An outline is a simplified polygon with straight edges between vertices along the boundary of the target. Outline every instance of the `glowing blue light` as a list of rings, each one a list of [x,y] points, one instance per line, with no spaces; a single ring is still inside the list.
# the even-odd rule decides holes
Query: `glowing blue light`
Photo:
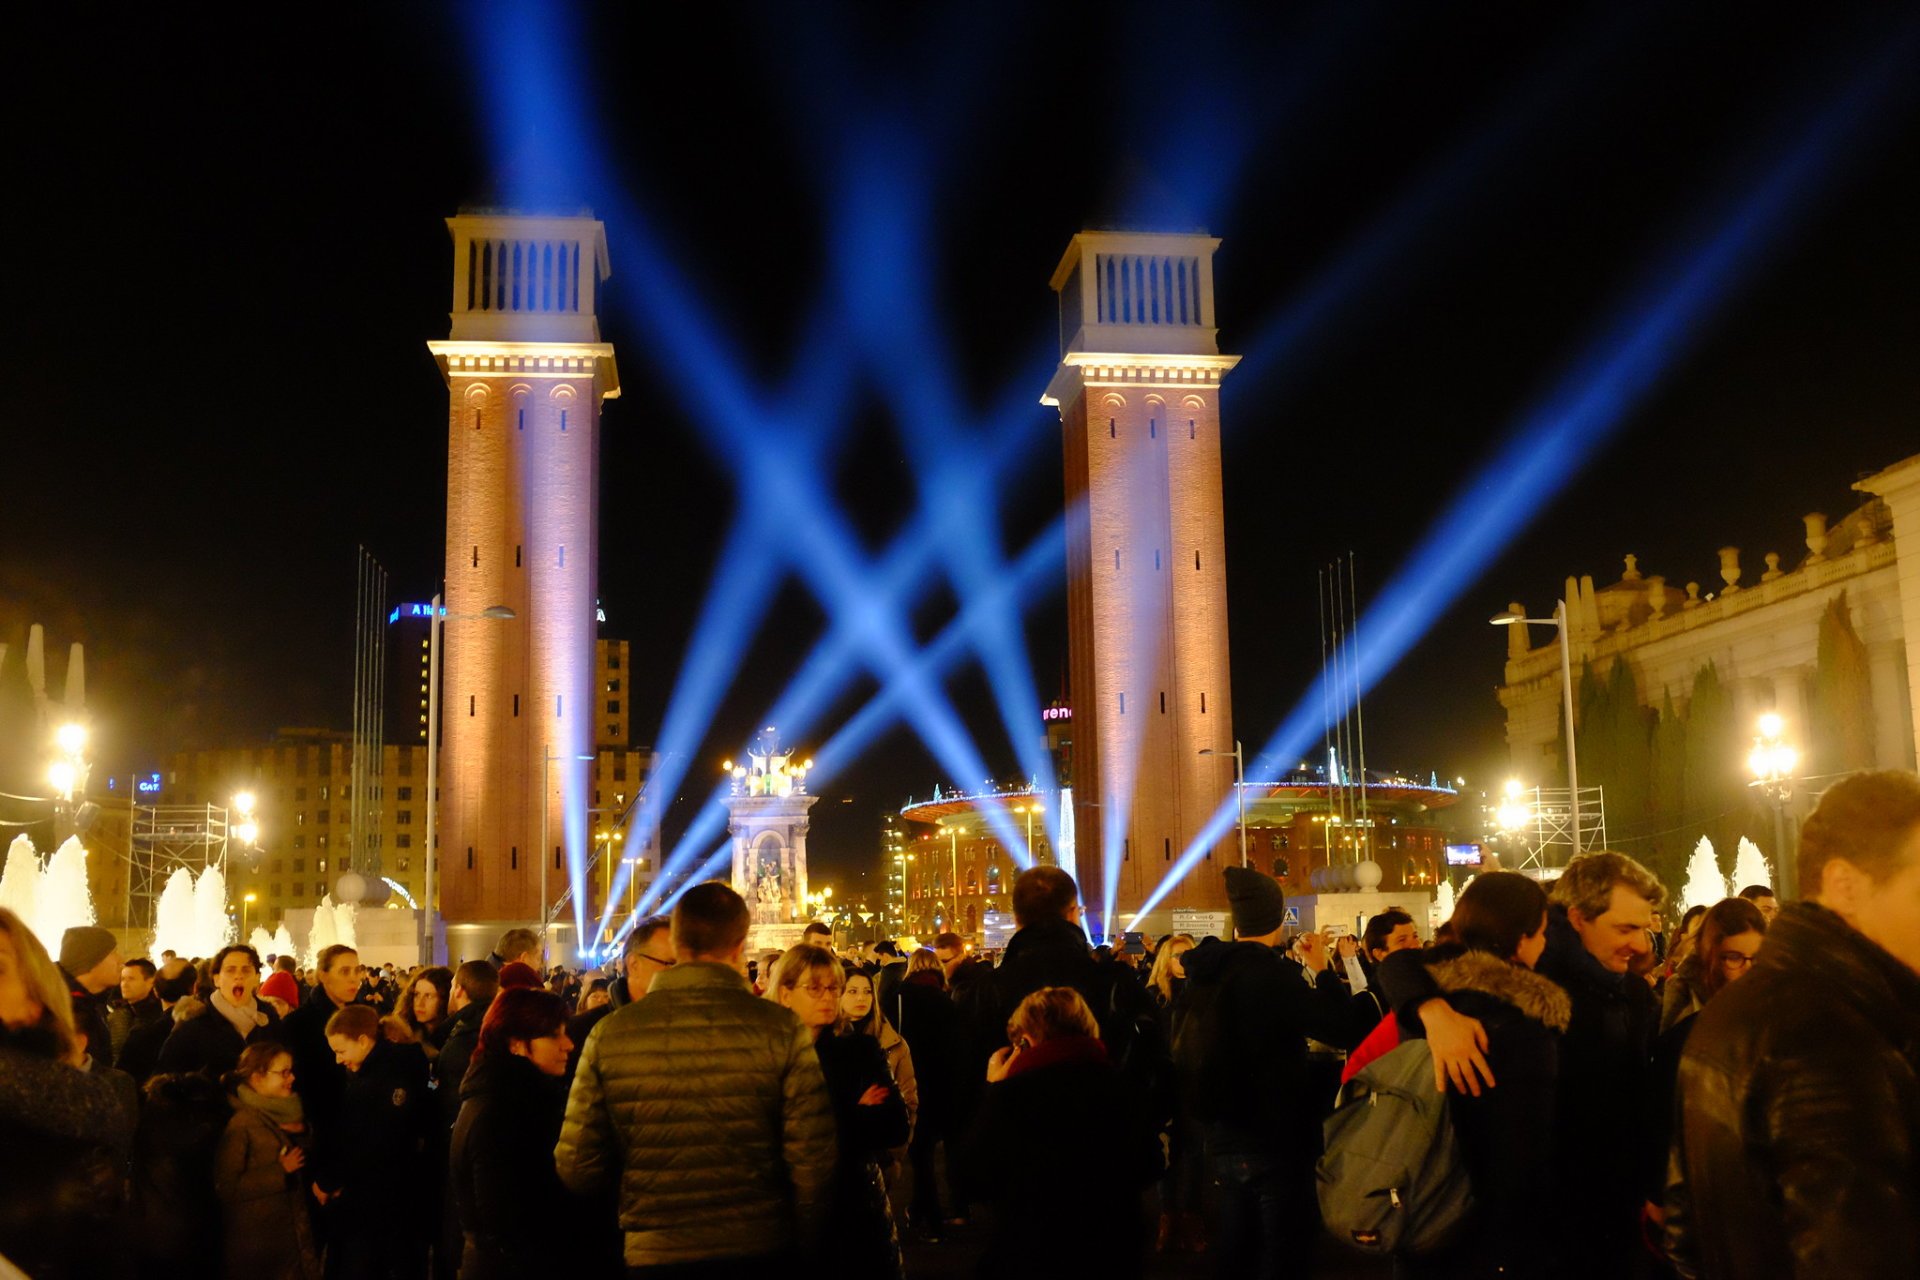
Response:
[[[1553,390],[1520,420],[1508,438],[1451,502],[1415,552],[1368,606],[1362,619],[1354,685],[1360,693],[1374,686],[1563,487],[1687,349],[1701,327],[1741,281],[1743,273],[1780,234],[1844,153],[1841,145],[1873,100],[1888,88],[1908,57],[1920,26],[1909,26],[1900,39],[1881,45],[1868,71],[1851,79],[1846,93],[1813,118],[1778,159],[1748,181],[1703,235],[1685,236],[1680,250],[1639,286]],[[1297,759],[1322,733],[1326,709],[1317,690],[1302,698],[1256,758]],[[1236,814],[1231,794],[1134,914],[1134,922],[1154,908],[1232,827]]]

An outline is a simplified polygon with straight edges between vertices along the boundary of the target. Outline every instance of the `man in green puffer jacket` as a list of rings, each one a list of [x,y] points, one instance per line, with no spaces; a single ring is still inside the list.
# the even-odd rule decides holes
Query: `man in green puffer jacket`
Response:
[[[586,1040],[555,1155],[560,1179],[578,1194],[617,1186],[628,1268],[668,1267],[691,1263],[739,1263],[744,1272],[808,1253],[837,1156],[833,1113],[811,1035],[788,1009],[752,995],[741,961],[750,915],[740,895],[715,881],[689,889],[673,911],[670,935],[676,965],[656,977],[645,1000],[632,1003],[603,1019]]]

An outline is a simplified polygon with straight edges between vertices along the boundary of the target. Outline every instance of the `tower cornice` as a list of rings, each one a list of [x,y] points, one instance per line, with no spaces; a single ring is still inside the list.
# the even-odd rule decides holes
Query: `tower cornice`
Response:
[[[492,376],[537,379],[572,379],[600,375],[603,383],[603,399],[619,398],[620,388],[612,343],[452,340],[431,340],[427,344],[445,376],[487,377]]]
[[[1060,365],[1039,402],[1057,408],[1075,388],[1103,386],[1165,386],[1179,388],[1216,388],[1242,357],[1228,354],[1184,355],[1100,352],[1069,352],[1062,357]]]

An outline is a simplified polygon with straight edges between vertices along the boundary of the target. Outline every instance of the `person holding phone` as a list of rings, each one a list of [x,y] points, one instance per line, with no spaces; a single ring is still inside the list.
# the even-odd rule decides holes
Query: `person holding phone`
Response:
[[[213,1182],[225,1215],[224,1276],[249,1280],[319,1280],[321,1265],[306,1204],[307,1182],[303,1173],[310,1138],[301,1100],[293,1091],[293,1053],[277,1042],[261,1041],[244,1048],[227,1080],[233,1111],[216,1152]]]

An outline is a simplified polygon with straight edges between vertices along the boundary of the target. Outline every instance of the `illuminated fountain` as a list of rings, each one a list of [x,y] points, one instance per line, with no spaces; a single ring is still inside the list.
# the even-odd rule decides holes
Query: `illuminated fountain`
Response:
[[[150,943],[150,954],[156,957],[169,949],[182,958],[210,958],[221,948],[234,940],[236,930],[228,916],[224,873],[217,867],[206,867],[197,878],[191,870],[180,866],[170,874],[156,906],[154,931]]]
[[[276,930],[273,936],[271,944],[272,952],[277,956],[294,956],[296,951],[295,944],[287,927],[283,921]]]
[[[86,851],[77,838],[68,838],[43,866],[37,849],[24,834],[12,840],[0,879],[0,904],[16,913],[51,952],[57,953],[62,935],[68,928],[97,922],[87,882]]]
[[[1734,887],[1740,891],[1749,886],[1758,885],[1774,888],[1772,870],[1767,860],[1754,842],[1742,836],[1738,843],[1733,878]]]
[[[1456,904],[1456,894],[1450,879],[1441,879],[1429,916],[1430,929],[1429,936],[1452,917]]]
[[[1726,879],[1720,872],[1714,847],[1708,837],[1701,836],[1689,860],[1687,876],[1681,895],[1683,910],[1696,906],[1711,907],[1728,896]]]
[[[255,926],[249,936],[247,941],[262,959],[264,964],[265,957],[271,954],[277,954],[274,950],[273,939],[262,926]]]

